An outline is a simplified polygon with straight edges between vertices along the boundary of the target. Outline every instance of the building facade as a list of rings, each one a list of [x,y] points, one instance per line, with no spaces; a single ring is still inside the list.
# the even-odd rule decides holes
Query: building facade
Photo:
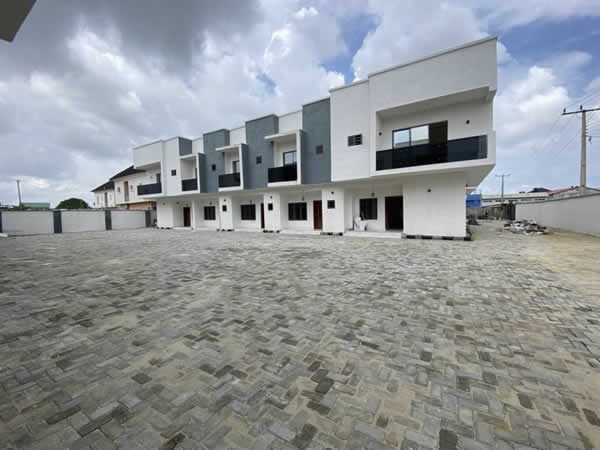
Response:
[[[138,198],[156,201],[158,226],[224,230],[311,231],[339,234],[352,230],[382,231],[397,230],[409,235],[465,237],[465,195],[477,186],[495,165],[495,133],[493,127],[493,101],[497,87],[496,38],[485,38],[438,54],[369,74],[368,78],[331,90],[328,97],[304,104],[301,109],[282,115],[273,114],[249,120],[240,128],[212,130],[193,140],[179,137],[153,142],[133,149],[134,168],[144,172],[137,187]]]
[[[109,181],[92,190],[95,199],[93,206],[96,208],[110,208],[115,207],[115,197],[114,182]]]
[[[144,171],[138,170],[131,166],[111,177],[110,181],[114,183],[115,206],[121,208],[135,210],[151,210],[156,208],[156,202],[138,197],[138,186],[146,183],[146,175]]]

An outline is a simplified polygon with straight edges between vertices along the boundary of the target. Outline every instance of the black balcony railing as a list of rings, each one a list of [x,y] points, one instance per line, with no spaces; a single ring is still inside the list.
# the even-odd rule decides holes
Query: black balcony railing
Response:
[[[282,166],[268,169],[268,183],[284,182],[293,181],[297,180],[297,164],[291,164]]]
[[[376,170],[385,170],[435,164],[444,163],[483,159],[487,158],[487,135],[450,140],[444,143],[436,144],[425,144],[380,151],[376,151]]]
[[[240,186],[241,182],[241,179],[239,171],[238,173],[234,173],[226,174],[219,175],[219,188],[223,188]]]
[[[139,185],[138,184],[137,189],[138,195],[143,195],[158,194],[162,192],[162,188],[161,183],[153,183],[155,184]]]
[[[192,178],[194,179],[185,179],[181,181],[182,187],[182,191],[193,191],[198,189],[197,178]]]

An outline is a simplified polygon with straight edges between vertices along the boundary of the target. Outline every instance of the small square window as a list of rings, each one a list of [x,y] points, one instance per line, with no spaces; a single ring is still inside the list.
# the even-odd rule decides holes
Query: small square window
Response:
[[[262,156],[257,156],[256,159],[256,164],[261,164],[262,162]]]
[[[216,164],[212,164],[211,169],[213,172],[216,171]]]
[[[171,175],[174,176],[176,175],[176,170],[174,169],[171,170]]]
[[[318,154],[322,154],[324,150],[323,147],[323,145],[317,145],[315,149],[315,153]]]
[[[267,209],[269,210],[267,211],[272,211],[273,209],[273,203],[268,203]]]
[[[225,212],[227,211],[227,205],[222,205],[222,211]]]
[[[328,199],[327,204],[328,209],[335,209],[335,200],[329,200]]]

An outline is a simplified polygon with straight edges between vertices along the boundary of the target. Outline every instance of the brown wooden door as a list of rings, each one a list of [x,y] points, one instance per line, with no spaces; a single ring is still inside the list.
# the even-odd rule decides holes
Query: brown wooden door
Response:
[[[264,203],[261,203],[260,208],[261,227],[261,229],[263,229],[265,228],[265,224],[264,207]]]
[[[191,225],[191,220],[190,207],[185,207],[183,208],[184,222],[184,226],[186,227],[190,227]]]
[[[320,230],[323,228],[322,223],[322,201],[320,200],[316,200],[318,201],[313,201],[313,207],[314,225],[314,229],[316,230]]]

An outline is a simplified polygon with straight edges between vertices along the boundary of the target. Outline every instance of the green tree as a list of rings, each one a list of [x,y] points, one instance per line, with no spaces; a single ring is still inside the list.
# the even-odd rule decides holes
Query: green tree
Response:
[[[58,204],[57,209],[88,209],[89,205],[83,200],[78,198],[71,198],[64,200]]]

